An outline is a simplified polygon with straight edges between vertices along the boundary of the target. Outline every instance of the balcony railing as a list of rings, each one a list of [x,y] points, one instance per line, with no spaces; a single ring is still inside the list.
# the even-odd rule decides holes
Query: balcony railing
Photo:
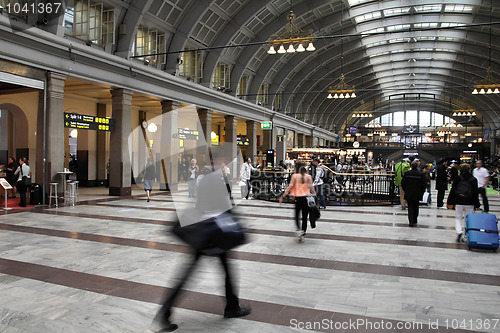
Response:
[[[399,201],[398,196],[398,188],[394,184],[394,173],[383,171],[354,171],[347,173],[340,173],[336,172],[327,166],[327,175],[323,187],[323,191],[327,205],[361,205],[365,204],[370,205],[377,205],[394,204]],[[265,200],[277,201],[287,187],[292,173],[293,172],[280,170],[265,170],[253,173],[251,178],[252,192],[253,196],[258,199]]]

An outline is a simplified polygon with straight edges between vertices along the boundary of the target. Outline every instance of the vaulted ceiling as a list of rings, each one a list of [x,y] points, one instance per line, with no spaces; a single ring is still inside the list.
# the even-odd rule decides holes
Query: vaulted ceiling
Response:
[[[376,0],[271,0],[151,0],[147,1],[129,1],[125,20],[135,16],[137,25],[145,25],[165,32],[167,39],[167,62],[166,71],[177,67],[179,52],[187,46],[204,49],[203,74],[200,83],[209,87],[213,72],[220,61],[231,65],[231,95],[237,95],[238,82],[244,74],[249,76],[247,96],[240,96],[254,103],[262,84],[269,84],[269,109],[276,93],[282,94],[282,111],[329,130],[338,131],[351,120],[350,116],[354,110],[364,106],[374,106],[370,110],[376,116],[409,108],[437,112],[450,116],[453,109],[473,107],[491,129],[500,128],[500,94],[471,95],[472,86],[485,77],[487,68],[491,67],[494,76],[500,80],[500,24],[500,1],[488,0]],[[268,55],[268,39],[286,26],[290,9],[296,14],[295,25],[304,30],[312,30],[316,52]],[[345,75],[346,82],[356,87],[357,98],[327,100],[328,88],[337,84],[341,74]],[[131,49],[132,41],[122,42],[121,47]]]

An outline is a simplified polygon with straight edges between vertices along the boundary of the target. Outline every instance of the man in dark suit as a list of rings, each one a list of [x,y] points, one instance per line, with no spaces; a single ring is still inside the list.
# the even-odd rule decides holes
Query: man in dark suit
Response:
[[[417,225],[417,221],[419,212],[419,203],[426,189],[426,183],[423,172],[418,171],[418,162],[414,160],[411,164],[411,170],[405,171],[402,181],[402,185],[405,195],[405,200],[407,201],[408,209],[408,218],[410,227],[414,227]]]
[[[443,160],[438,163],[438,166],[436,170],[436,190],[438,191],[437,198],[437,207],[446,209],[446,207],[444,207],[444,201],[445,191],[447,190],[448,184],[447,161]]]

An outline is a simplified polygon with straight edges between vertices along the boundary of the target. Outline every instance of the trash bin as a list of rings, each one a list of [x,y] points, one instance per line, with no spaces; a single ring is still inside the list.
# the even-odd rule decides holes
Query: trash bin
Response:
[[[42,199],[41,186],[38,184],[32,184],[30,191],[30,204],[33,205],[41,205],[42,203]]]

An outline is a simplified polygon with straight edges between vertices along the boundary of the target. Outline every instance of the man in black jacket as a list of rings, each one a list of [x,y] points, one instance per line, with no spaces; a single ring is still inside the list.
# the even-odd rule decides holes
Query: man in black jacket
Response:
[[[480,207],[480,204],[478,196],[478,188],[477,179],[471,174],[470,170],[471,168],[469,164],[464,163],[459,166],[460,174],[453,183],[447,202],[448,205],[455,205],[455,217],[457,238],[457,242],[463,241],[463,219],[469,214],[474,213],[474,209]]]
[[[443,160],[438,163],[438,166],[436,170],[436,189],[438,193],[437,196],[437,207],[440,208],[444,208],[445,210],[444,204],[444,200],[445,192],[447,189],[448,184],[447,163],[449,163],[445,160]]]
[[[405,195],[405,200],[407,201],[409,226],[412,227],[416,226],[419,213],[419,203],[426,189],[426,183],[423,172],[418,171],[418,162],[414,160],[411,164],[411,170],[405,171],[402,181],[402,185]]]

